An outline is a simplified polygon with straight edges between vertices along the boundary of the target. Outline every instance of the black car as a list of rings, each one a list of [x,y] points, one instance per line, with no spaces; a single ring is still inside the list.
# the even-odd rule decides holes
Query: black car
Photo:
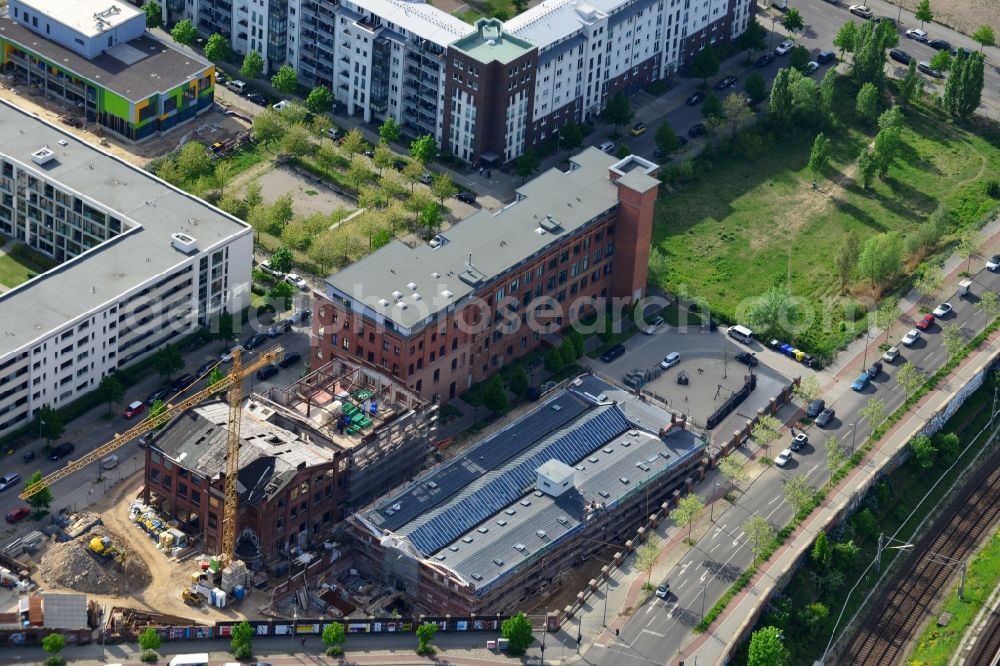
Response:
[[[704,123],[697,123],[689,129],[688,134],[691,138],[695,138],[705,133],[706,129]]]
[[[876,25],[884,21],[894,26],[896,25],[896,21],[890,17],[884,16],[876,16],[873,21]]]
[[[686,137],[677,135],[677,148],[680,148],[688,144],[688,140]]]
[[[624,354],[626,350],[624,346],[620,344],[618,344],[609,349],[601,356],[601,360],[605,362],[611,362]]]
[[[868,370],[869,376],[871,380],[880,375],[883,369],[883,365],[880,361],[875,361]]]
[[[686,104],[690,106],[695,106],[703,102],[706,97],[705,93],[699,91],[694,93],[686,99]]]
[[[273,364],[268,364],[257,371],[256,375],[259,380],[266,380],[275,375],[279,373],[279,368]]]
[[[297,352],[290,352],[285,354],[278,364],[280,368],[287,368],[301,360],[301,355]]]
[[[145,402],[147,406],[152,407],[155,402],[165,400],[169,393],[166,388],[160,388],[151,393],[147,398]]]
[[[403,171],[407,165],[406,160],[398,159],[393,162],[393,168],[398,171]]]
[[[737,81],[737,77],[733,76],[727,76],[719,81],[715,86],[715,90],[725,90],[732,87]]]
[[[758,365],[759,361],[756,356],[752,353],[748,352],[739,352],[735,357],[737,361],[745,364],[752,368]]]
[[[247,340],[244,344],[244,350],[250,351],[260,346],[266,342],[267,336],[262,333],[256,333],[247,339]]]
[[[205,375],[211,371],[213,367],[218,363],[214,359],[201,365],[195,372],[195,377],[201,377]]]
[[[75,449],[75,444],[68,442],[59,444],[51,449],[49,455],[49,459],[53,461],[57,461],[64,457],[69,456]]]
[[[363,152],[363,153],[365,157],[372,158],[374,157],[374,152],[370,150],[367,150]]]
[[[811,402],[807,408],[806,413],[807,417],[812,418],[816,418],[825,408],[825,401],[821,399],[816,399]]]
[[[927,42],[927,45],[934,49],[939,51],[944,50],[949,51],[951,50],[951,46],[949,42],[945,40],[941,39],[932,39]]]
[[[815,424],[819,427],[823,428],[830,424],[833,419],[835,415],[835,410],[832,408],[828,408],[823,410],[815,420]]]
[[[268,102],[267,98],[261,94],[253,92],[246,94],[246,98],[253,103],[262,106],[267,106]]]
[[[759,68],[763,68],[770,64],[774,62],[776,58],[772,52],[768,52],[757,59],[754,65]]]
[[[169,388],[169,392],[172,394],[180,392],[192,384],[196,378],[191,374],[184,374],[173,381]]]
[[[464,203],[472,205],[476,203],[476,196],[471,192],[462,190],[464,191],[459,191],[456,195],[456,199]]]
[[[908,65],[912,58],[907,52],[901,49],[897,48],[892,48],[889,52],[889,57],[893,60],[905,65]]]

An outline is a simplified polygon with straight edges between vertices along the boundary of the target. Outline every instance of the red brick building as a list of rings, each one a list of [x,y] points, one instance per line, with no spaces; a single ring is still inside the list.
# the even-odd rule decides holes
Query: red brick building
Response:
[[[620,160],[592,148],[573,157],[568,171],[552,169],[517,189],[515,201],[496,212],[483,209],[426,243],[412,247],[397,240],[326,280],[326,295],[316,295],[312,354],[317,365],[337,356],[354,359],[402,381],[424,399],[444,403],[540,344],[543,334],[559,329],[595,308],[624,307],[644,296],[654,207],[658,188],[657,165],[635,155]]]

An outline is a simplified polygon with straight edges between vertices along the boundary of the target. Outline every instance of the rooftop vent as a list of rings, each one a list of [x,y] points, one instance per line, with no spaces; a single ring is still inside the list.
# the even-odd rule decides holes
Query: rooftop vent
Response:
[[[562,525],[566,525],[568,523],[568,519],[564,516],[558,516],[556,519],[558,523]]]
[[[378,300],[378,304],[383,307],[387,307],[389,305],[389,301],[387,299],[381,298]]]
[[[551,215],[547,215],[546,217],[539,222],[539,226],[544,230],[551,233],[557,233],[561,231],[561,227],[559,223],[554,220]]]
[[[507,521],[502,519],[496,521],[496,524],[502,527],[507,525]]]
[[[186,254],[192,254],[198,251],[196,238],[186,234],[178,232],[171,234],[171,245],[176,249]]]
[[[38,165],[44,165],[55,159],[55,153],[46,145],[31,153],[31,161]]]
[[[409,282],[407,285],[408,288],[412,290],[416,290],[417,288],[417,284],[413,282]]]
[[[546,531],[540,529],[535,532],[536,536],[537,536],[542,539],[545,539],[547,535]]]
[[[472,573],[472,578],[477,581],[479,581],[483,580],[483,576],[479,573]]]
[[[397,290],[392,292],[393,299],[397,301],[402,297],[402,293],[401,292]]]
[[[513,546],[515,550],[520,551],[518,552],[523,552],[526,550],[526,546],[523,544],[518,543]]]
[[[445,298],[451,298],[453,297],[453,293],[449,290],[445,290],[441,292],[441,296]]]
[[[497,566],[501,566],[505,565],[503,560],[498,558],[494,558],[493,561]]]

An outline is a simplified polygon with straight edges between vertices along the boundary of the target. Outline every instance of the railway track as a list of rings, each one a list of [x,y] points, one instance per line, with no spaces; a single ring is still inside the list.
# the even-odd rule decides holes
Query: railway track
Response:
[[[844,663],[860,666],[886,666],[896,663],[919,625],[926,615],[932,601],[944,586],[954,571],[954,563],[966,557],[982,535],[1000,517],[1000,457],[995,452],[967,482],[960,496],[951,502],[934,527],[917,545],[911,557],[912,567],[898,574],[849,646]]]
[[[990,614],[988,625],[979,638],[965,662],[965,666],[996,666],[1000,661],[1000,608],[995,607]]]

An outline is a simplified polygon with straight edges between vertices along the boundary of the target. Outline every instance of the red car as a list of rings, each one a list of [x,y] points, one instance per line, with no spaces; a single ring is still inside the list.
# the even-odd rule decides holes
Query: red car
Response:
[[[935,319],[934,314],[927,314],[916,324],[916,328],[922,330],[926,330],[934,323]]]
[[[123,412],[123,418],[130,419],[136,416],[145,410],[145,404],[141,401],[134,401],[127,406]]]
[[[30,508],[27,506],[22,506],[14,509],[7,513],[5,517],[7,522],[13,524],[22,520],[30,514]]]

